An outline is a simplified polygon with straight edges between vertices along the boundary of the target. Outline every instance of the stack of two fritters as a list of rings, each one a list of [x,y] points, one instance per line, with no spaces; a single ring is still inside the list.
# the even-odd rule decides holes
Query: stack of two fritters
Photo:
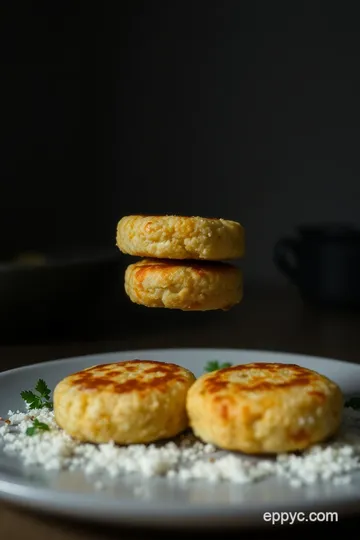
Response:
[[[162,307],[187,311],[227,310],[242,301],[243,291],[242,273],[240,269],[225,261],[242,258],[245,252],[244,229],[238,222],[221,219],[167,215],[161,216],[134,215],[124,217],[118,222],[116,240],[117,246],[122,253],[144,258],[128,266],[125,273],[125,290],[131,301],[137,304],[149,307]]]

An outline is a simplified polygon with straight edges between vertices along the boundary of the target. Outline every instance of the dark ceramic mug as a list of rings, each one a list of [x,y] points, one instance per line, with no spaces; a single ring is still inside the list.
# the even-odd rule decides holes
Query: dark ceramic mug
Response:
[[[299,290],[302,297],[312,303],[328,306],[345,307],[360,307],[360,230],[350,225],[306,225],[298,227],[296,236],[282,238],[274,245],[273,259],[276,266]]]

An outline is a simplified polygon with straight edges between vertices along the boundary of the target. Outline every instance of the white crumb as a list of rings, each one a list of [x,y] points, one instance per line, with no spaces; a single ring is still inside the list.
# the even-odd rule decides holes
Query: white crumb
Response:
[[[0,424],[0,443],[5,453],[19,457],[25,466],[33,465],[41,467],[46,470],[80,470],[91,477],[100,473],[104,480],[94,479],[94,487],[101,490],[106,484],[106,477],[115,479],[125,475],[136,474],[141,478],[164,477],[184,483],[197,479],[206,480],[211,483],[224,481],[236,484],[246,484],[256,482],[270,476],[275,476],[287,480],[290,486],[294,488],[319,482],[331,482],[339,486],[350,482],[352,473],[360,469],[360,412],[347,408],[344,412],[344,418],[342,430],[336,440],[326,444],[314,446],[302,454],[294,454],[280,455],[273,459],[267,458],[253,458],[229,452],[220,451],[211,445],[202,443],[191,434],[182,435],[175,440],[161,444],[118,446],[112,443],[98,445],[79,443],[63,432],[56,424],[53,412],[47,409],[8,412],[9,423]],[[33,425],[34,418],[50,426],[50,431],[39,431],[32,436],[26,434],[27,428]],[[139,487],[135,490],[140,496],[143,488]]]

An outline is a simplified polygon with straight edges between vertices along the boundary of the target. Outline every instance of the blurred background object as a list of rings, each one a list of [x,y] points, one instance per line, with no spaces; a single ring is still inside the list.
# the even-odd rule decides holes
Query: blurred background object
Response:
[[[303,299],[311,304],[328,308],[360,308],[360,230],[349,224],[333,224],[310,224],[297,227],[297,234],[289,237],[281,238],[274,246],[274,262],[287,279],[298,288]]]
[[[68,252],[28,253],[14,252],[0,262],[0,342],[20,343],[56,339],[89,337],[95,332],[99,334],[113,324],[113,319],[116,308],[120,314],[126,299],[123,289],[123,280],[124,264],[116,250],[92,250],[87,253],[78,249],[73,251]]]

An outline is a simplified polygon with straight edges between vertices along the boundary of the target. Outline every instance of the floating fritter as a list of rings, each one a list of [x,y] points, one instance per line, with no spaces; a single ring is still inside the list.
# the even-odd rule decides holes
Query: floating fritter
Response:
[[[244,227],[239,223],[234,221],[216,218],[188,217],[172,215],[157,216],[131,215],[123,217],[118,223],[116,239],[117,247],[125,254],[148,258],[206,260],[212,260],[217,261],[244,257],[245,248]]]
[[[128,266],[125,272],[125,290],[132,302],[146,307],[176,309],[187,311],[228,310],[242,300],[243,290],[242,272],[237,267],[224,263],[207,263],[197,264],[190,261],[173,261],[153,259],[145,259]]]

